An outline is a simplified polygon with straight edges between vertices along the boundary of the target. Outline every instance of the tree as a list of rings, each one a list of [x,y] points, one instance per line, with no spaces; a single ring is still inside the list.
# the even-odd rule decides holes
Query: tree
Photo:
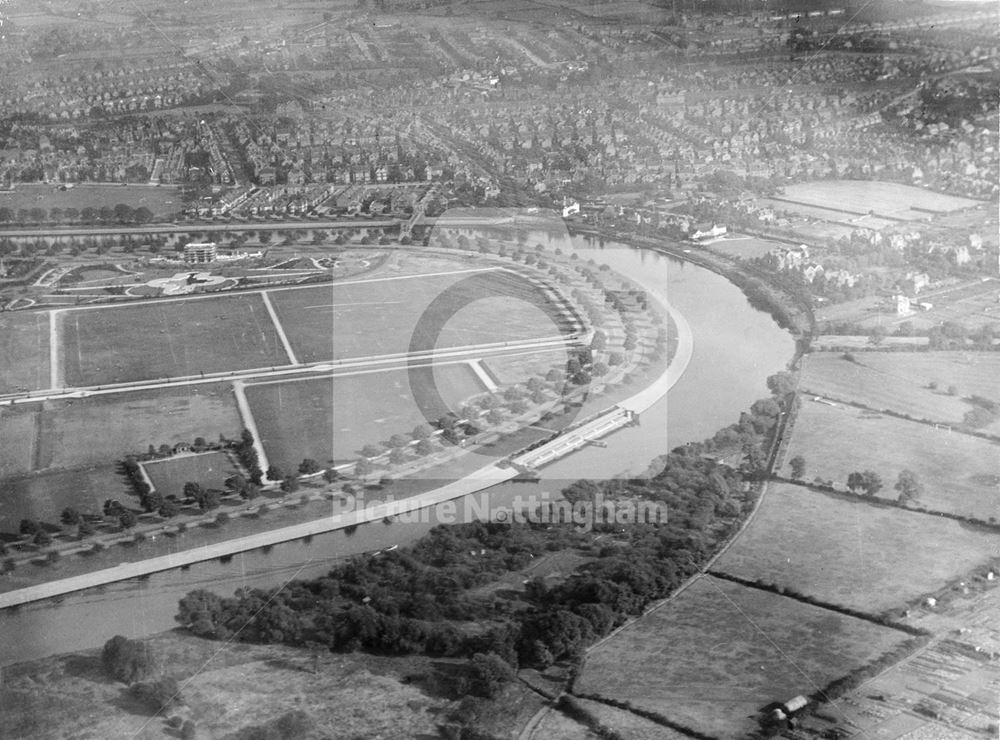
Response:
[[[22,519],[19,528],[20,534],[34,537],[38,532],[42,531],[42,527],[37,521],[30,519]]]
[[[78,524],[78,536],[81,538],[87,537],[93,535],[95,531],[94,527],[88,520],[84,519]]]
[[[361,457],[356,462],[354,468],[354,474],[359,477],[368,475],[373,471],[373,466],[370,460],[366,457]]]
[[[321,469],[317,461],[311,458],[304,458],[297,468],[300,475],[312,475],[320,471]]]
[[[147,512],[158,511],[163,504],[164,498],[162,494],[156,491],[150,491],[143,496],[142,503]]]
[[[902,504],[907,504],[917,500],[923,492],[923,488],[916,474],[912,471],[908,469],[904,469],[899,474],[896,482],[894,488],[898,493],[897,501]]]
[[[779,398],[783,397],[795,391],[795,380],[793,375],[788,372],[782,371],[767,378],[767,387],[773,395]]]
[[[430,426],[426,424],[417,424],[411,433],[411,436],[416,440],[423,440],[428,438],[432,435],[432,430]]]
[[[790,465],[793,479],[802,479],[806,468],[806,461],[801,455],[797,455],[790,460]]]
[[[513,680],[515,674],[513,668],[497,654],[491,652],[486,654],[480,653],[474,654],[470,662],[472,680],[470,688],[474,694],[487,698],[493,698],[499,694],[506,684]]]
[[[402,448],[408,445],[410,441],[408,437],[402,434],[395,434],[390,438],[389,443],[391,448],[396,449]]]
[[[79,524],[81,517],[80,513],[74,507],[66,507],[61,514],[61,521],[66,525],[70,526]]]
[[[183,485],[183,493],[186,498],[199,502],[203,498],[204,490],[200,483],[189,481]]]
[[[848,476],[846,485],[849,490],[856,493],[864,489],[864,477],[862,473],[857,471],[849,474]]]
[[[120,511],[124,508],[121,503],[113,499],[107,499],[103,505],[103,513],[107,516],[112,517],[117,516]]]
[[[221,498],[218,491],[208,489],[203,491],[202,495],[197,502],[200,509],[203,511],[211,510],[217,508],[221,503]]]
[[[361,452],[362,456],[368,458],[372,458],[381,455],[383,451],[381,447],[376,445],[371,444],[367,444],[362,448]]]
[[[338,471],[331,467],[325,470],[323,476],[324,480],[328,483],[332,483],[336,481],[340,477]]]
[[[130,510],[124,509],[119,513],[118,518],[119,522],[123,529],[129,529],[135,526],[138,522],[136,515]]]
[[[406,456],[403,447],[396,447],[391,450],[389,457],[389,462],[393,465],[399,465],[405,462]]]
[[[132,640],[120,635],[116,635],[106,642],[102,650],[102,664],[108,675],[124,683],[129,684],[147,677],[155,670],[155,656],[150,645],[138,640]]]
[[[267,478],[271,480],[283,480],[285,476],[283,470],[279,467],[273,464],[268,467],[266,474]]]
[[[172,499],[165,499],[159,508],[158,512],[161,517],[169,519],[177,515],[179,512],[180,507],[176,500]]]
[[[868,470],[861,472],[852,472],[848,477],[847,482],[847,486],[851,491],[856,493],[863,492],[868,496],[873,496],[883,487],[883,483],[879,475],[875,471]]]
[[[299,489],[299,482],[297,478],[293,476],[289,476],[282,481],[280,485],[281,490],[286,493],[293,493]]]
[[[179,685],[176,679],[170,676],[165,676],[149,682],[134,683],[130,688],[131,695],[147,706],[152,713],[157,714],[168,710],[183,703]]]

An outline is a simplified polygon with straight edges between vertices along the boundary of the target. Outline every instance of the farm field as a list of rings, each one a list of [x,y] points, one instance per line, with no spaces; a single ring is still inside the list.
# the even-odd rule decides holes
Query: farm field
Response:
[[[231,438],[239,435],[242,425],[230,387],[225,384],[205,384],[196,386],[124,393],[3,408],[0,414],[0,440],[14,439],[13,435],[20,433],[28,439],[16,440],[12,447],[0,446],[0,474],[53,468],[68,469],[104,464],[121,459],[126,454],[146,451],[149,445],[189,443],[199,436],[215,441],[221,434]]]
[[[226,479],[238,470],[223,452],[212,453],[187,455],[156,461],[145,462],[143,465],[153,484],[154,488],[164,496],[171,495],[183,498],[184,484],[189,481],[199,482],[204,488],[222,490]]]
[[[30,311],[0,312],[0,393],[42,389],[50,387],[49,338],[49,312]]]
[[[118,473],[114,464],[107,464],[98,467],[64,471],[57,471],[22,477],[0,480],[0,533],[17,533],[21,519],[34,519],[48,523],[57,523],[64,508],[73,507],[82,512],[99,514],[105,500],[116,497],[128,506],[133,493],[126,478]]]
[[[875,409],[886,409],[918,418],[957,426],[972,407],[962,396],[978,395],[1000,402],[1000,355],[994,353],[936,352],[902,353],[860,352],[855,354],[855,362],[851,362],[834,353],[811,353],[804,358],[801,387],[810,392],[838,399],[855,401]],[[993,423],[983,431],[1000,434],[1000,423]],[[957,396],[948,395],[949,386],[956,386]],[[936,390],[929,387],[931,382],[937,382]]]
[[[364,445],[386,441],[394,434],[407,434],[416,426],[427,421],[414,400],[415,394],[425,394],[427,389],[411,388],[407,372],[398,370],[318,379],[247,385],[246,392],[269,462],[287,470],[295,470],[303,458],[312,457],[322,466],[356,459]],[[484,391],[482,386],[467,364],[434,367],[434,378],[447,406],[435,409],[432,418],[437,418],[451,408],[456,408],[466,397]],[[416,383],[429,382],[425,371],[414,376]]]
[[[666,727],[627,711],[616,708],[598,701],[586,699],[576,699],[577,703],[581,706],[606,727],[614,731],[624,740],[687,740],[687,736]],[[536,734],[536,740],[542,740],[542,736]]]
[[[129,381],[196,375],[204,373],[284,365],[289,362],[274,326],[260,296],[256,294],[236,294],[231,296],[169,301],[95,309],[68,310],[59,315],[62,340],[61,350],[64,382],[69,386],[87,386]]]
[[[1000,517],[1000,444],[957,432],[950,432],[924,424],[879,415],[856,408],[804,401],[794,426],[783,475],[792,477],[787,461],[799,454],[806,460],[805,478],[810,481],[817,477],[844,489],[849,473],[872,469],[882,477],[885,487],[875,495],[881,498],[895,499],[899,493],[893,489],[900,470],[909,469],[916,473],[925,490],[914,506],[986,520]]]
[[[574,690],[580,694],[603,696],[660,714],[683,725],[714,737],[746,737],[756,728],[755,715],[767,704],[811,692],[871,661],[907,640],[907,634],[760,590],[705,575],[676,598],[631,625],[589,653]]]
[[[904,220],[926,219],[930,214],[925,211],[954,211],[978,205],[980,201],[934,192],[918,187],[889,182],[857,180],[826,180],[807,183],[796,183],[785,187],[783,198],[814,206],[830,208],[830,204],[836,204],[839,209],[852,213],[865,214],[873,210],[875,214]]]
[[[790,484],[772,482],[754,520],[716,564],[716,570],[751,580],[761,579],[831,603],[874,613],[901,609],[910,600],[943,587],[953,579],[996,556],[1000,536],[950,520],[931,515],[883,507]]]
[[[155,215],[161,216],[184,210],[179,188],[168,186],[154,187],[136,184],[123,187],[119,184],[81,184],[62,192],[52,185],[25,183],[18,183],[13,192],[6,191],[0,192],[0,206],[16,210],[43,207],[47,211],[53,208],[74,208],[81,210],[88,207],[98,209],[104,206],[113,207],[118,204],[124,204],[133,208],[146,207]]]

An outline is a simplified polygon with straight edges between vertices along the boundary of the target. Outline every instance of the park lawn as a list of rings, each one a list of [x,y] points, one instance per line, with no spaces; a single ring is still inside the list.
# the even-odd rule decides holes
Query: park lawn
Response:
[[[820,207],[834,207],[851,213],[866,214],[872,211],[877,215],[906,219],[924,219],[928,214],[913,208],[937,211],[954,211],[978,205],[978,201],[931,191],[921,188],[892,182],[845,180],[823,180],[814,182],[790,184],[784,188],[783,198]]]
[[[113,207],[118,204],[124,204],[133,208],[146,207],[156,216],[162,217],[184,210],[179,188],[170,186],[118,185],[84,184],[62,191],[51,185],[41,184],[18,183],[14,191],[0,194],[0,206],[15,209],[29,209],[40,206],[47,211],[53,208],[74,208],[81,210],[88,207],[98,209],[104,206]]]
[[[28,405],[0,407],[0,480],[10,476],[29,473],[34,469],[39,406],[35,404]]]
[[[874,505],[841,495],[817,492],[801,486],[771,482],[754,520],[719,560],[714,569],[750,580],[763,580],[835,604],[875,614],[898,609],[921,595],[934,592],[997,555],[998,536],[994,533],[933,515]]]
[[[574,688],[576,693],[616,700],[664,716],[687,727],[715,737],[747,737],[757,726],[755,715],[768,703],[811,692],[881,656],[909,638],[905,633],[757,589],[705,575],[672,600],[638,620],[590,652]]]
[[[1000,519],[1000,444],[969,435],[842,405],[836,406],[805,400],[793,426],[792,438],[781,474],[791,478],[790,460],[797,455],[806,460],[805,479],[811,481],[818,478],[845,489],[849,473],[872,469],[882,477],[884,488],[875,495],[894,500],[899,494],[893,489],[899,473],[905,469],[913,470],[925,490],[915,505],[927,509],[977,518],[981,520]]]
[[[237,438],[243,427],[230,386],[219,383],[102,395],[79,399],[46,402],[42,411],[39,449],[35,453],[36,469],[53,468],[75,468],[121,460],[125,455],[146,452],[150,445],[191,443],[198,436],[214,442],[222,435],[228,438]]]
[[[305,380],[247,385],[246,392],[268,460],[286,471],[295,470],[304,458],[313,458],[323,466],[355,460],[365,445],[386,442],[395,434],[408,434],[419,424],[438,418],[450,409],[456,409],[467,398],[484,390],[473,370],[464,364],[438,366],[433,369],[433,384],[427,369],[414,370],[412,374],[399,370]],[[427,404],[428,414],[424,415],[416,401],[418,396]],[[440,389],[442,405],[431,393],[434,383]]]
[[[10,311],[0,313],[0,379],[0,393],[7,393],[42,389],[50,387],[49,335],[49,313],[42,311]]]
[[[542,291],[509,273],[480,262],[456,263],[455,270],[479,270],[439,275],[404,275],[348,280],[306,289],[274,290],[269,295],[298,360],[308,362],[404,353],[410,350],[525,339],[556,335],[563,331],[543,310],[548,298]],[[419,337],[415,332],[421,320],[430,322],[422,324]]]
[[[763,257],[775,249],[786,246],[778,242],[734,233],[709,244],[710,251],[718,252],[727,256],[745,259],[751,259]]]
[[[184,299],[93,309],[68,310],[60,314],[63,376],[67,386],[91,386],[119,382],[166,378],[245,369],[285,365],[289,362],[260,294],[235,294],[222,297]]]
[[[60,514],[67,507],[72,507],[83,513],[100,514],[105,500],[112,498],[120,500],[127,506],[133,507],[132,490],[126,478],[117,472],[117,465],[107,464],[96,467],[66,471],[55,471],[7,479],[0,481],[0,533],[17,533],[21,519],[33,519],[50,524],[59,524]]]
[[[225,480],[238,471],[227,455],[221,452],[198,454],[186,454],[175,457],[143,463],[143,467],[149,476],[155,490],[165,496],[172,495],[184,499],[183,487],[186,482],[197,482],[207,489],[224,490]]]
[[[886,353],[878,352],[855,352],[855,362],[844,359],[840,353],[821,352],[808,354],[804,359],[800,387],[806,392],[861,404],[877,410],[888,410],[915,418],[950,425],[958,425],[973,406],[961,396],[980,395],[1000,402],[1000,356],[989,353],[927,352]],[[1000,423],[994,423],[982,431],[1000,434]],[[948,388],[956,385],[956,395],[949,395]],[[939,383],[935,390],[929,387],[932,381]]]
[[[564,348],[540,350],[530,352],[498,356],[485,357],[480,363],[495,379],[501,385],[521,383],[525,383],[532,377],[539,377],[544,379],[550,370],[557,369],[564,374],[569,357],[569,352]]]

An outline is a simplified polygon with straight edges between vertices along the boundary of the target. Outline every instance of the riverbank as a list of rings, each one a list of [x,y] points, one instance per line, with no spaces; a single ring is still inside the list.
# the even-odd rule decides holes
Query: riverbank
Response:
[[[326,498],[333,498],[333,513],[322,518],[177,551],[175,541],[166,554],[94,569],[81,573],[0,593],[0,609],[18,606],[124,580],[132,579],[213,559],[230,557],[238,553],[325,533],[424,509],[483,490],[517,477],[519,470],[491,463],[466,474],[459,480],[439,488],[362,509],[353,508],[353,499],[324,494]],[[621,385],[610,393],[596,395],[589,403],[598,402],[601,409],[594,418],[590,418],[578,444],[566,445],[564,436],[557,437],[532,451],[533,459],[542,460],[547,464],[569,454],[582,445],[613,432],[627,422],[618,415],[622,410],[635,415],[653,406],[680,379],[690,362],[694,344],[692,331],[683,316],[654,291],[653,296],[662,309],[667,323],[676,333],[662,371],[640,392],[627,395],[627,386]],[[93,555],[95,563],[113,556],[107,551]],[[142,536],[172,533],[162,526]],[[131,544],[139,543],[129,534],[125,539]],[[600,424],[605,415],[614,423]]]

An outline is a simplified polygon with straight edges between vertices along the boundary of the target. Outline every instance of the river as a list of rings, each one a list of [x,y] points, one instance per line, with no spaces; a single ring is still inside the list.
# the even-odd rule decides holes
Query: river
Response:
[[[644,471],[651,459],[676,446],[711,436],[716,430],[735,421],[756,399],[766,395],[766,377],[785,368],[794,353],[794,340],[765,313],[752,308],[738,288],[709,270],[651,251],[579,237],[553,236],[540,233],[529,235],[529,243],[577,250],[581,258],[606,264],[664,298],[687,319],[694,335],[694,350],[688,369],[664,399],[642,414],[640,426],[624,428],[605,439],[607,448],[589,446],[543,469],[538,484],[507,483],[480,494],[472,507],[457,506],[459,515],[468,510],[511,506],[516,497],[557,492],[568,482],[582,477],[599,478]],[[297,541],[276,546],[268,552],[253,551],[234,556],[229,563],[210,562],[67,596],[57,602],[44,602],[0,613],[0,666],[100,645],[116,633],[138,638],[172,628],[178,599],[194,588],[207,588],[228,596],[241,587],[273,588],[294,579],[320,576],[334,562],[352,554],[413,542],[434,525],[433,515],[425,521],[387,525],[379,522],[359,527],[355,533],[335,532],[315,537],[308,543]]]

